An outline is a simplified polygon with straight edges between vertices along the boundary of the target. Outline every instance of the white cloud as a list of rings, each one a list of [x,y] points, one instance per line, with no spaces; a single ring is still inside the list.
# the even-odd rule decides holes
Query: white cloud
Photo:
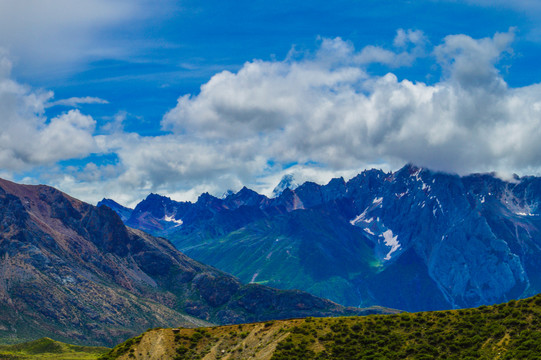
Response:
[[[91,117],[83,115],[77,110],[72,110],[49,120],[43,116],[46,103],[53,97],[53,92],[35,91],[10,79],[10,61],[5,57],[0,57],[0,166],[5,171],[16,171],[27,170],[36,166],[53,164],[57,161],[85,156],[93,150],[95,145],[92,133],[96,122]]]
[[[127,43],[119,40],[118,34],[126,29],[128,24],[134,21],[141,21],[154,15],[162,8],[168,7],[165,3],[159,7],[146,0],[74,0],[5,0],[0,2],[0,46],[7,49],[16,65],[19,74],[24,74],[27,79],[38,77],[58,76],[58,74],[70,73],[93,59],[114,58],[125,58],[141,48],[143,44],[134,45],[133,40]],[[109,36],[113,30],[118,36]]]
[[[108,104],[108,101],[100,98],[86,96],[88,97],[72,97],[70,98],[57,100],[46,104],[46,107],[60,106],[77,107],[84,104]]]
[[[498,72],[494,65],[499,59],[503,52],[511,52],[510,45],[514,38],[514,29],[511,29],[508,33],[496,33],[493,38],[486,38],[477,40],[465,35],[452,35],[445,37],[444,42],[440,45],[436,47],[434,51],[440,64],[446,72],[447,78],[446,80],[455,82],[455,86],[484,88],[491,93],[501,90],[505,90],[506,85],[502,77],[498,76]]]
[[[51,94],[34,93],[6,80],[17,89],[10,91],[29,115],[24,123],[36,133],[49,135],[33,141],[49,149],[49,156],[18,156],[24,164],[40,163],[63,157],[65,148],[56,149],[52,144],[62,144],[52,135],[60,133],[80,138],[83,145],[69,151],[89,152],[95,142],[95,151],[104,154],[115,154],[119,161],[105,166],[90,164],[83,171],[75,169],[71,172],[59,170],[51,175],[52,183],[75,195],[94,202],[105,196],[116,198],[126,204],[132,204],[152,191],[172,196],[178,200],[193,200],[204,190],[219,195],[228,189],[238,190],[243,184],[269,194],[284,173],[294,173],[299,181],[309,180],[325,183],[333,176],[350,177],[367,167],[394,169],[408,162],[440,170],[462,173],[492,171],[526,173],[538,172],[541,168],[541,126],[541,83],[519,88],[509,88],[497,68],[498,60],[506,53],[510,54],[514,31],[476,40],[466,35],[448,35],[431,53],[421,32],[398,30],[394,43],[394,51],[365,47],[358,52],[351,43],[338,38],[321,40],[321,47],[313,54],[292,54],[282,61],[248,61],[237,73],[226,71],[218,73],[202,86],[199,95],[181,95],[176,106],[163,117],[162,125],[169,135],[149,137],[124,132],[122,126],[125,114],[119,113],[110,131],[92,138],[93,120],[74,110],[47,123],[40,115]],[[408,65],[418,56],[430,56],[444,69],[442,78],[433,84],[400,80],[393,73],[375,77],[365,71],[366,61],[384,62],[391,66]],[[388,54],[388,60],[364,57],[372,49]],[[5,96],[0,95],[0,106],[17,103]]]
[[[218,144],[230,146],[257,138],[253,152],[283,164],[290,162],[314,163],[337,170],[351,169],[365,163],[380,159],[389,164],[412,162],[437,169],[458,172],[481,171],[510,168],[518,172],[528,166],[540,167],[537,123],[541,116],[540,107],[541,95],[538,85],[517,89],[509,88],[495,66],[503,52],[509,51],[514,33],[510,31],[490,38],[474,39],[465,35],[448,36],[433,52],[446,75],[434,85],[399,80],[391,73],[381,77],[368,76],[359,65],[359,59],[374,49],[385,55],[385,50],[368,47],[356,53],[351,44],[340,39],[324,40],[318,53],[300,60],[270,61],[255,61],[247,63],[236,73],[224,72],[217,74],[201,88],[200,95],[180,97],[177,106],[163,118],[163,126],[178,135],[213,140]],[[400,30],[395,39],[396,47],[405,46],[408,42],[421,43],[422,33]],[[374,56],[371,61],[386,62]]]
[[[409,66],[418,58],[426,55],[426,48],[428,41],[423,32],[419,30],[403,29],[399,29],[392,44],[398,52],[386,49],[376,46],[369,45],[363,48],[355,57],[356,61],[360,64],[378,63],[387,65],[392,67]]]

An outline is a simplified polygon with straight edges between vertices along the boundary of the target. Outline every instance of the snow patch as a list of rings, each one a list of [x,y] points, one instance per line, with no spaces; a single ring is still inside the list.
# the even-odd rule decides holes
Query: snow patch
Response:
[[[438,200],[440,199],[435,198],[437,199],[435,199],[437,203],[442,214],[443,215],[444,213],[442,205],[440,201]]]
[[[367,233],[373,236],[375,235],[374,232],[371,231],[370,228],[364,228],[363,230]]]
[[[407,190],[406,191],[399,194],[395,194],[395,196],[399,199],[403,197],[409,193],[409,189]]]
[[[350,224],[353,225],[355,225],[361,221],[364,221],[365,219],[366,213],[367,215],[368,208],[364,210],[363,213],[362,213],[356,217],[354,219],[350,220]]]
[[[516,197],[514,193],[510,190],[506,189],[502,195],[500,200],[507,208],[511,212],[519,216],[538,216],[536,213],[538,208],[538,204],[531,204],[527,203],[524,199],[520,199]]]
[[[172,216],[165,215],[164,217],[164,221],[176,223],[177,225],[174,226],[179,226],[183,224],[183,221],[180,219],[176,219],[171,215]]]
[[[529,213],[521,212],[517,212],[516,215],[523,216],[538,216],[537,214]]]
[[[430,191],[431,189],[431,187],[425,183],[421,176],[420,175],[422,169],[419,169],[412,175],[416,177],[415,178],[417,182],[421,182],[422,186],[421,188],[424,192],[424,190]]]
[[[393,234],[392,230],[388,230],[384,232],[383,231],[382,237],[383,235],[384,241],[386,246],[391,247],[391,249],[387,254],[384,259],[385,260],[390,260],[391,258],[391,254],[393,253],[400,248],[401,245],[398,241],[398,236],[396,235],[393,236]]]

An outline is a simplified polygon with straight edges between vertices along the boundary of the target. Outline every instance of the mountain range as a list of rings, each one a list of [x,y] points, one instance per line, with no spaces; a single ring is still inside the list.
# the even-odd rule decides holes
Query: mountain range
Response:
[[[328,316],[380,312],[385,310],[348,308],[303,292],[278,290],[256,284],[244,285],[236,278],[221,271],[193,260],[180,252],[168,241],[125,226],[119,216],[107,206],[96,207],[73,198],[53,188],[42,185],[22,185],[0,179],[0,341],[4,343],[32,340],[46,336],[59,340],[90,345],[113,345],[148,328],[159,326],[174,326],[195,327],[214,323],[223,324],[308,316]]]
[[[203,193],[196,202],[178,202],[156,194],[151,194],[131,211],[125,212],[126,224],[169,239],[178,249],[197,260],[209,264],[238,277],[244,282],[264,284],[284,289],[300,289],[348,306],[380,305],[410,311],[435,310],[480,306],[541,293],[541,178],[516,176],[504,180],[493,174],[453,175],[408,165],[395,172],[367,170],[348,181],[338,177],[323,185],[307,182],[293,189],[283,186],[274,198],[268,198],[246,188],[220,199]],[[110,206],[117,212],[119,205],[111,201]]]

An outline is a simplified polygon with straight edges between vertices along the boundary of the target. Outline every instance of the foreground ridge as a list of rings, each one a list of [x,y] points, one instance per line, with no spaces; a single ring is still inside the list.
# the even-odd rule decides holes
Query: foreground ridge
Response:
[[[103,360],[116,359],[256,359],[260,360],[297,359],[418,359],[523,359],[538,358],[541,348],[541,294],[527,299],[497,305],[468,309],[361,317],[309,318],[194,329],[154,329],[121,344],[100,358]]]

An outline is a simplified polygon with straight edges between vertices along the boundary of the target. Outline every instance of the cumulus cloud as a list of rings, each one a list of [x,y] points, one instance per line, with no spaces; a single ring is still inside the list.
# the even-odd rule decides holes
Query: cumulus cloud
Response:
[[[264,169],[267,160],[264,155],[253,154],[256,140],[239,143],[234,142],[220,145],[209,143],[194,139],[180,139],[176,136],[141,137],[135,134],[119,135],[114,141],[106,135],[97,141],[105,148],[116,153],[125,170],[117,180],[124,187],[132,189],[143,188],[149,190],[154,190],[166,187],[171,188],[173,184],[188,188],[203,184],[211,187],[218,183],[228,187],[236,187],[240,185],[239,178],[247,182],[257,173]]]
[[[387,65],[394,68],[402,66],[409,66],[419,57],[425,56],[428,40],[422,31],[407,29],[409,30],[399,29],[393,42],[394,50],[385,49],[381,47],[369,45],[363,48],[359,53],[355,55],[355,60],[360,64],[365,64],[378,63]]]
[[[238,72],[219,72],[202,86],[198,94],[180,96],[176,105],[162,118],[162,126],[169,134],[151,137],[125,132],[121,126],[126,114],[119,113],[109,132],[92,137],[94,121],[75,109],[48,122],[42,118],[43,107],[51,98],[52,94],[33,92],[8,79],[0,84],[0,106],[36,134],[31,142],[50,150],[44,154],[34,155],[17,144],[1,142],[2,146],[13,153],[0,157],[0,163],[7,164],[8,157],[27,165],[53,161],[69,153],[82,155],[90,151],[117,156],[116,163],[103,166],[89,164],[84,170],[58,171],[54,183],[75,195],[96,201],[103,196],[110,196],[130,205],[153,190],[180,200],[193,200],[204,190],[220,196],[227,189],[238,190],[243,185],[269,193],[284,173],[294,173],[298,179],[325,182],[334,176],[350,177],[367,167],[395,169],[409,162],[439,170],[462,173],[492,171],[526,173],[540,173],[541,127],[541,83],[519,88],[510,88],[497,68],[499,59],[512,53],[513,30],[477,40],[466,35],[449,35],[433,48],[419,31],[399,30],[390,49],[367,47],[357,50],[352,43],[339,39],[321,39],[319,49],[311,54],[290,53],[283,61],[255,60],[245,63]],[[398,79],[392,72],[382,76],[371,75],[365,68],[373,62],[393,66],[409,66],[420,56],[429,57],[442,68],[442,78],[431,84]],[[84,145],[73,149],[52,135],[62,133]],[[380,51],[385,57],[366,57],[369,51]],[[7,128],[13,134],[24,130]]]
[[[412,162],[435,169],[462,173],[506,169],[517,171],[540,166],[539,125],[541,100],[540,85],[514,89],[508,87],[496,66],[503,53],[508,52],[514,35],[512,30],[506,33],[499,33],[490,38],[474,39],[466,35],[447,36],[432,52],[443,70],[443,78],[433,85],[397,79],[392,73],[379,77],[367,75],[362,65],[368,51],[377,52],[366,47],[357,52],[351,43],[338,39],[325,39],[314,56],[280,61],[254,61],[247,63],[236,73],[223,71],[202,86],[199,95],[186,95],[179,98],[177,106],[165,115],[162,122],[163,127],[177,135],[201,139],[212,139],[217,148],[249,143],[257,139],[250,151],[283,164],[291,162],[312,163],[338,170],[350,169],[377,160],[389,164]],[[421,32],[399,30],[393,44],[398,48],[414,44],[427,44]],[[384,57],[373,56],[371,62],[383,62]],[[384,55],[385,50],[377,48]],[[400,58],[399,52],[393,55]]]
[[[53,92],[35,91],[26,86],[20,84],[10,78],[10,72],[11,64],[8,58],[0,56],[0,166],[4,170],[17,171],[26,170],[36,166],[52,164],[60,160],[75,158],[85,156],[93,150],[95,146],[92,134],[96,122],[90,117],[82,114],[77,110],[71,110],[52,119],[44,118],[44,110],[47,103],[53,96]]]

